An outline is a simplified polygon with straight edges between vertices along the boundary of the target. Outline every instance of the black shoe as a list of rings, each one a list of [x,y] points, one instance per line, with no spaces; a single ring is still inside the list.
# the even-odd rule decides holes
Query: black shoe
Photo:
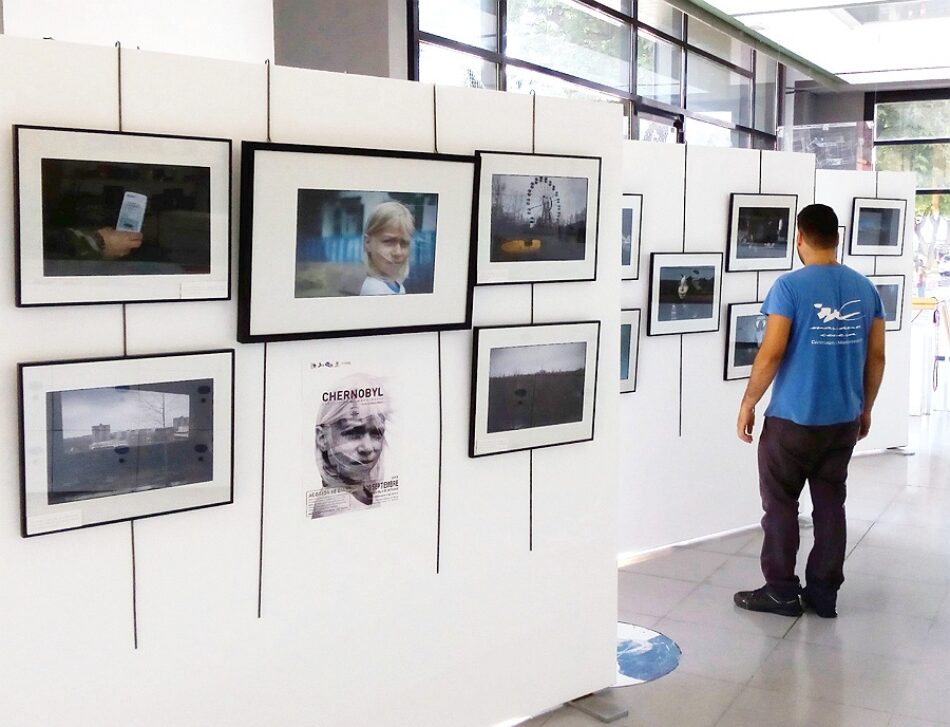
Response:
[[[804,609],[815,613],[822,618],[837,618],[836,605],[832,604],[818,602],[808,593],[807,589],[804,589],[801,598]]]
[[[790,597],[780,597],[767,585],[752,591],[740,591],[734,594],[734,603],[739,607],[750,611],[765,612],[792,617],[802,616],[803,610],[798,596]]]

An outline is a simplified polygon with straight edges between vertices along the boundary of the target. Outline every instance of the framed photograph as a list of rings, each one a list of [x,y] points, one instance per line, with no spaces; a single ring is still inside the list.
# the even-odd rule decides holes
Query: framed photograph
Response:
[[[477,196],[475,202],[477,222],[477,284],[485,284],[595,280],[596,272],[601,164],[600,157],[565,156],[478,151],[476,155]]]
[[[846,226],[838,226],[838,245],[836,251],[836,259],[839,264],[844,264],[844,259],[846,240]]]
[[[724,376],[725,381],[750,378],[752,366],[764,338],[766,324],[768,316],[761,312],[762,302],[728,304],[727,340]]]
[[[648,336],[717,331],[720,326],[720,309],[723,253],[651,253]]]
[[[902,327],[905,280],[905,275],[875,275],[867,277],[875,286],[881,298],[885,315],[885,331],[900,331]]]
[[[903,252],[905,219],[907,200],[901,199],[854,198],[851,231],[851,242],[849,254],[853,256],[900,256]]]
[[[735,194],[731,194],[730,226],[727,265],[726,269],[731,272],[740,271],[791,270],[795,245],[794,232],[797,209],[797,195]]]
[[[233,500],[233,349],[207,352],[19,364],[18,370],[20,403],[21,525],[25,537],[229,503]]]
[[[591,440],[593,435],[600,325],[598,321],[585,322],[474,328],[470,456],[475,457]]]
[[[642,210],[643,196],[639,194],[623,194],[621,211],[622,217],[621,223],[622,237],[621,258],[622,280],[635,280],[639,278],[640,258],[640,244],[642,228]]]
[[[230,220],[231,140],[222,139],[16,125],[14,131],[16,262],[16,299],[19,306],[227,299],[230,295]]]
[[[620,329],[621,356],[620,369],[621,393],[630,393],[636,391],[637,380],[639,345],[641,314],[641,309],[622,309]]]
[[[474,158],[466,156],[380,150],[243,142],[238,338],[241,342],[271,341],[470,328],[472,296],[472,203],[474,180]]]

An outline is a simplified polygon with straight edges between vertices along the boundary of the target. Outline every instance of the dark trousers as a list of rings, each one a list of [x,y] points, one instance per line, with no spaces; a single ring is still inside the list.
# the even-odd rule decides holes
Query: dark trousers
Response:
[[[808,558],[806,569],[806,589],[813,601],[834,606],[837,592],[844,580],[843,568],[846,546],[845,496],[848,467],[859,431],[859,421],[823,426],[803,426],[782,418],[766,417],[758,447],[760,490],[764,513],[762,520],[764,538],[761,555],[761,566],[766,582],[779,594],[790,597],[798,593],[800,585],[795,569],[799,541],[798,502],[807,478],[812,498],[815,543]]]

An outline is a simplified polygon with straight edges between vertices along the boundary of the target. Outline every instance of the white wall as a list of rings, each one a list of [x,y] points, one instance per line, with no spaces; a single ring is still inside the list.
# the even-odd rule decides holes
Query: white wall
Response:
[[[236,301],[128,305],[125,342],[122,305],[16,309],[12,268],[0,280],[0,322],[11,344],[0,352],[7,375],[0,413],[0,483],[0,702],[4,727],[148,725],[483,726],[534,713],[613,683],[616,605],[616,542],[614,536],[618,452],[617,331],[620,175],[620,109],[604,104],[537,98],[536,126],[530,97],[482,91],[438,88],[438,147],[441,152],[470,153],[479,148],[539,152],[593,154],[604,157],[597,282],[534,286],[516,284],[475,290],[475,325],[590,319],[603,320],[594,442],[474,459],[467,457],[472,332],[254,345],[235,345]],[[135,522],[135,611],[130,524],[121,523],[23,540],[19,535],[15,363],[122,354],[124,341],[130,354],[236,347],[235,503]],[[322,357],[329,352],[396,360],[415,378],[418,431],[397,506],[316,521],[307,520],[300,498],[293,444],[300,440],[299,357]],[[267,98],[265,67],[131,50],[122,58],[124,130],[220,136],[234,139],[233,235],[237,242],[239,140],[265,138]],[[273,141],[433,151],[435,145],[432,85],[273,67],[270,128]],[[113,49],[20,39],[0,37],[0,98],[0,126],[22,123],[115,129],[118,116],[116,57]],[[13,261],[12,152],[9,133],[0,153],[0,252]],[[443,421],[441,504],[438,498],[437,421],[440,402]],[[365,110],[387,98],[387,124]],[[258,615],[258,566],[263,567],[262,619]],[[270,426],[262,462],[263,420]],[[133,613],[137,620],[138,649],[133,648]]]
[[[816,177],[816,197],[836,210],[840,225],[846,226],[846,239],[851,240],[853,199],[857,197],[907,199],[903,252],[902,256],[852,257],[846,253],[844,263],[867,275],[905,275],[903,311],[903,323],[901,330],[886,332],[886,365],[884,379],[872,413],[872,428],[869,436],[858,444],[857,453],[907,445],[909,441],[911,325],[911,300],[914,287],[913,268],[914,244],[914,213],[916,197],[916,179],[912,172],[863,172],[818,170]]]
[[[736,416],[746,380],[723,381],[728,303],[762,301],[779,273],[773,272],[724,274],[720,332],[648,338],[645,323],[641,332],[637,392],[621,395],[621,485],[618,510],[619,556],[621,562],[643,551],[756,524],[761,518],[755,446],[741,443],[735,433]],[[730,192],[797,193],[799,208],[816,201],[831,205],[850,231],[851,200],[856,196],[875,196],[875,173],[818,171],[817,195],[813,155],[625,142],[622,192],[643,194],[643,226],[639,280],[622,282],[622,308],[641,308],[647,320],[650,252],[726,252]],[[909,297],[905,302],[903,331],[888,333],[888,368],[875,411],[872,435],[859,446],[860,451],[907,444],[907,375],[909,364]],[[907,197],[913,210],[913,175],[880,172],[879,196]],[[904,258],[879,258],[878,273],[909,273],[912,237],[908,227]],[[872,258],[846,258],[846,263],[867,274],[874,272]],[[800,511],[811,512],[806,490]],[[769,394],[758,409],[764,412]]]
[[[7,35],[31,38],[52,38],[62,41],[107,45],[120,41],[123,47],[261,63],[274,56],[273,0],[3,0],[3,30]]]

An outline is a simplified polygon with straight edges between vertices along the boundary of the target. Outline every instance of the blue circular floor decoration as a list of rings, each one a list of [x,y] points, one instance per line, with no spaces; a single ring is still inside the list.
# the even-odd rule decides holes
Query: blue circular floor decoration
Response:
[[[676,669],[679,664],[682,652],[676,643],[660,633],[632,624],[618,623],[617,666],[617,680],[614,687],[622,687],[645,683],[662,677]]]

